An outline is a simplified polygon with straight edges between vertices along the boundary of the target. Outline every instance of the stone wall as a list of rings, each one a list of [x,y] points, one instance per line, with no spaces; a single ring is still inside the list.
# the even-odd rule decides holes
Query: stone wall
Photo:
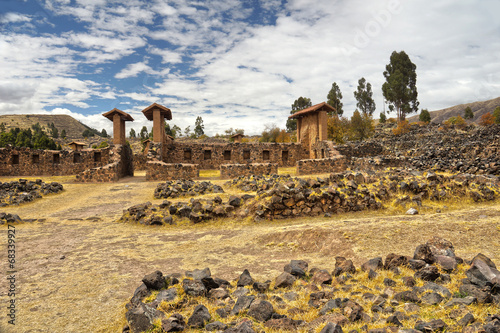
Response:
[[[351,143],[340,145],[335,146],[335,149],[343,155],[348,159],[352,157],[367,157],[381,155],[385,155],[384,147],[379,143],[371,141],[367,141],[359,143]]]
[[[370,157],[360,158],[354,157],[349,161],[348,165],[352,170],[361,171],[378,171],[383,170],[387,168],[394,168],[403,167],[407,165],[407,159],[404,157],[382,156],[377,156],[375,157]]]
[[[297,161],[309,157],[308,153],[301,145],[294,143],[229,143],[225,144],[215,143],[182,143],[177,142],[166,145],[163,150],[158,152],[156,156],[163,156],[163,162],[170,163],[181,163],[198,164],[200,169],[219,169],[219,166],[226,164],[239,164],[270,163],[277,164],[281,167],[291,167],[295,165]]]
[[[278,174],[278,164],[274,163],[253,163],[251,164],[225,164],[220,166],[220,178],[224,179],[231,178],[235,178],[241,176],[261,175]]]
[[[180,179],[191,179],[199,177],[199,172],[198,165],[194,164],[168,163],[153,160],[146,163],[146,180],[151,181],[162,181]]]
[[[71,151],[63,150],[59,151],[45,150],[39,150],[27,148],[13,148],[0,148],[0,175],[5,176],[27,176],[50,175],[54,176],[67,175],[74,175],[83,171],[89,169],[106,165],[110,163],[110,148],[96,149],[86,149],[78,151]]]
[[[133,162],[135,171],[139,171],[146,170],[146,164],[148,160],[146,155],[142,153],[137,153],[139,154],[134,154]]]
[[[346,158],[343,156],[336,156],[336,157],[320,159],[313,159],[301,160],[297,162],[296,167],[296,175],[301,175],[327,173],[341,172],[345,171],[346,167]]]
[[[121,178],[128,176],[133,176],[133,154],[131,148],[127,145],[111,145],[110,159],[110,163],[106,165],[99,167],[86,170],[76,175],[77,182],[113,182],[117,181]]]

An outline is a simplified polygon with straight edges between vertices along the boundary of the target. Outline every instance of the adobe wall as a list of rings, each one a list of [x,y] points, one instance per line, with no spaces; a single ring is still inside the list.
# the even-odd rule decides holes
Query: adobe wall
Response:
[[[220,166],[220,178],[224,179],[231,178],[236,178],[240,176],[262,175],[277,174],[278,172],[278,164],[274,163],[252,163],[250,164],[225,164]]]
[[[293,167],[297,161],[308,157],[308,153],[301,145],[294,143],[230,143],[226,144],[202,143],[180,143],[176,142],[167,145],[158,155],[163,156],[163,161],[167,163],[181,163],[198,164],[200,169],[219,169],[220,165],[231,164],[274,163],[281,167]]]
[[[0,148],[0,175],[5,176],[27,176],[50,175],[54,176],[67,175],[74,175],[88,169],[103,166],[110,163],[110,147],[99,149],[88,149],[77,151],[70,151],[64,150],[60,151],[44,150],[39,150],[27,148]]]
[[[298,137],[300,138],[300,142],[304,149],[310,152],[307,157],[312,159],[321,157],[315,156],[315,152],[312,148],[318,141],[327,140],[327,117],[326,112],[322,111],[320,112],[312,113],[305,117],[298,119],[298,124],[297,128],[300,133],[298,133]]]
[[[347,165],[345,156],[336,156],[336,157],[320,159],[311,159],[301,160],[297,162],[296,167],[296,174],[299,175],[317,174],[324,173],[329,173],[342,172],[346,170]]]
[[[133,154],[131,148],[127,145],[113,145],[111,149],[111,156],[110,163],[96,168],[88,169],[76,175],[76,181],[85,183],[92,182],[113,182],[117,181],[121,178],[128,176],[133,176]]]

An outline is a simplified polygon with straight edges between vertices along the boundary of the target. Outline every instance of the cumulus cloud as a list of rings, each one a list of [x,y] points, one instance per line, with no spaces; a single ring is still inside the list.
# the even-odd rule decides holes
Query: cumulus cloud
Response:
[[[229,127],[244,128],[248,134],[262,132],[263,124],[274,123],[283,127],[294,100],[300,96],[310,97],[315,104],[324,101],[333,82],[337,82],[343,92],[346,115],[350,116],[357,106],[353,94],[359,78],[364,77],[372,84],[378,113],[384,109],[381,87],[384,81],[382,74],[392,52],[404,50],[417,66],[417,85],[421,107],[433,110],[457,104],[498,97],[500,77],[500,24],[495,16],[500,9],[500,3],[494,0],[461,2],[445,1],[358,0],[344,1],[304,0],[262,0],[251,2],[235,0],[192,1],[184,0],[124,1],[114,0],[54,0],[45,2],[45,9],[67,25],[52,23],[50,15],[46,19],[56,32],[18,32],[10,26],[36,23],[21,10],[0,16],[0,22],[8,29],[0,37],[0,113],[15,112],[21,107],[27,112],[71,112],[84,121],[97,121],[99,114],[118,106],[138,119],[132,127],[150,126],[139,112],[154,101],[172,109],[175,124],[181,127],[192,126],[197,116],[202,114],[208,134],[221,133]],[[109,132],[104,118],[97,123]]]

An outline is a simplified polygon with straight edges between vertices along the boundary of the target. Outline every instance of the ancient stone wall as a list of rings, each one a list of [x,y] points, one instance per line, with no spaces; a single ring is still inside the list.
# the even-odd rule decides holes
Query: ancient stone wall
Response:
[[[382,156],[378,156],[374,157],[369,157],[361,158],[353,157],[347,164],[351,170],[362,171],[378,171],[383,170],[387,168],[392,168],[405,167],[407,164],[407,159],[404,157]]]
[[[86,149],[78,151],[69,151],[63,150],[59,151],[45,150],[39,150],[27,148],[0,148],[0,175],[5,176],[25,176],[48,175],[58,176],[63,175],[74,175],[88,169],[103,166],[110,163],[110,147],[100,149]]]
[[[146,155],[142,153],[137,153],[139,154],[134,154],[133,162],[134,168],[135,171],[139,171],[146,170],[147,157]]]
[[[194,164],[168,163],[153,160],[146,163],[146,180],[151,181],[155,181],[159,180],[163,181],[167,180],[184,179],[191,179],[199,177],[199,172],[198,165]]]
[[[253,163],[251,164],[225,164],[220,166],[220,178],[224,179],[231,178],[235,178],[241,176],[261,175],[278,174],[278,164],[274,163]]]
[[[293,143],[230,143],[226,144],[210,143],[183,143],[175,142],[164,147],[163,152],[156,154],[164,157],[163,161],[167,163],[181,163],[198,164],[200,169],[218,169],[220,165],[229,164],[274,163],[281,167],[289,167],[294,166],[297,161],[308,157],[308,153],[301,145]]]
[[[336,156],[336,157],[320,159],[313,159],[301,160],[297,162],[296,167],[296,171],[297,175],[317,174],[324,173],[328,173],[341,172],[345,171],[346,167],[346,158],[343,156]]]
[[[385,154],[383,146],[379,143],[372,141],[365,141],[367,142],[355,143],[351,143],[340,145],[335,146],[335,149],[343,155],[348,159],[352,157],[367,157],[381,155]]]
[[[127,145],[114,145],[111,147],[110,158],[110,163],[103,166],[86,170],[76,175],[77,182],[112,182],[117,181],[121,178],[128,176],[133,176],[133,154],[131,148]]]

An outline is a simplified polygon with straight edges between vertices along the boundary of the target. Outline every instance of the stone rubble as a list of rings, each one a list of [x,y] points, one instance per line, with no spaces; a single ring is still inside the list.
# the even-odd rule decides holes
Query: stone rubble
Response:
[[[418,245],[412,257],[390,253],[383,262],[381,257],[370,259],[358,269],[346,258],[336,256],[333,271],[317,268],[309,268],[308,263],[302,260],[293,260],[285,266],[284,272],[271,281],[259,282],[252,278],[249,271],[245,269],[239,278],[232,282],[212,277],[209,268],[184,273],[164,275],[159,271],[146,275],[127,305],[127,324],[122,331],[136,333],[153,329],[155,323],[161,322],[161,327],[156,326],[155,332],[172,332],[192,329],[223,332],[263,332],[261,328],[285,331],[326,332],[343,332],[348,325],[358,325],[361,332],[378,333],[427,333],[443,331],[497,333],[500,329],[500,273],[493,262],[483,254],[478,254],[470,261],[465,261],[455,255],[454,245],[438,237],[434,237],[425,243]],[[388,274],[383,271],[393,272],[393,279],[385,278],[381,285],[364,285],[359,281],[373,272],[377,274]],[[316,314],[306,321],[293,318],[298,314],[308,312]],[[446,318],[432,319],[432,312],[437,306]],[[453,263],[447,271],[442,269],[443,258]],[[300,305],[294,301],[305,296],[309,301]],[[347,292],[349,297],[337,297],[338,292]],[[404,273],[413,271],[413,276],[406,276],[400,271],[404,267]],[[488,311],[474,311],[478,307],[487,307]],[[183,293],[171,292],[182,289]]]

